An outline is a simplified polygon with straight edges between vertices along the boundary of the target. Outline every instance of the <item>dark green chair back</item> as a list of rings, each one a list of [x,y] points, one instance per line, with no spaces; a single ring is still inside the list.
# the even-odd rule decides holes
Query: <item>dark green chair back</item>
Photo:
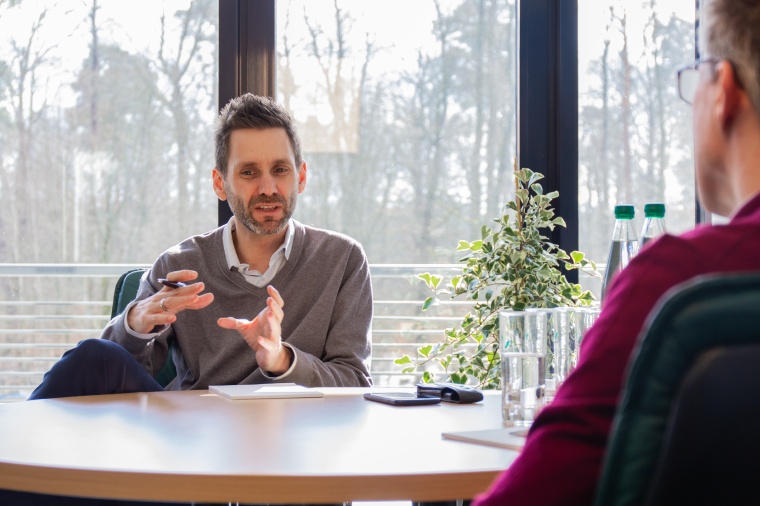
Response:
[[[111,319],[122,313],[128,304],[133,301],[136,297],[142,275],[148,270],[144,268],[137,268],[128,271],[121,275],[117,282],[114,292],[111,315]]]
[[[148,269],[144,268],[136,268],[128,271],[121,275],[117,282],[115,287],[111,315],[112,318],[122,313],[129,303],[133,301],[136,297],[141,279],[143,275]],[[165,387],[176,377],[176,369],[172,358],[175,346],[173,340],[170,345],[168,358],[154,379],[162,386]]]
[[[597,491],[596,504],[607,506],[640,505],[645,503],[663,455],[661,450],[667,433],[676,399],[685,377],[692,368],[693,364],[716,349],[731,349],[749,344],[760,344],[760,274],[748,274],[703,276],[677,287],[666,295],[651,314],[637,345],[612,428],[601,477]],[[709,444],[710,434],[705,434],[705,444]]]

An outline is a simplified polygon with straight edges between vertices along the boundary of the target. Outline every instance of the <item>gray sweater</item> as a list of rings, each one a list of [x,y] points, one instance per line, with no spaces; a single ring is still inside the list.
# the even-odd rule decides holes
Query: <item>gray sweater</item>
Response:
[[[237,331],[222,329],[216,324],[219,317],[252,319],[264,308],[267,295],[266,288],[259,288],[247,282],[240,273],[229,270],[224,256],[222,227],[205,234],[191,237],[163,253],[141,281],[136,300],[150,296],[162,287],[157,280],[173,270],[196,269],[207,290],[215,295],[212,304],[200,310],[186,310],[178,314],[176,322],[162,330],[156,338],[147,340],[128,334],[124,325],[125,314],[116,317],[107,325],[101,337],[121,344],[154,375],[160,370],[169,352],[168,341],[175,338],[173,359],[178,376],[166,389],[205,389],[212,385],[291,382],[307,386],[371,386],[369,370],[372,311],[372,293],[368,263],[360,244],[347,236],[302,225],[294,220],[295,232],[290,257],[271,282],[285,301],[281,338],[293,349],[296,361],[293,370],[279,381],[265,376],[257,365],[254,352]]]

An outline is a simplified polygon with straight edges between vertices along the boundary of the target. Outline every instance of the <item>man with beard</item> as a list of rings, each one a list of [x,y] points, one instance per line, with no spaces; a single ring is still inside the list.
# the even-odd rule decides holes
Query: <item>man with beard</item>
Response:
[[[205,389],[212,385],[290,382],[308,386],[371,386],[369,366],[372,295],[368,264],[360,244],[346,236],[306,226],[292,219],[298,195],[306,188],[307,168],[290,115],[272,100],[249,94],[233,99],[220,113],[216,133],[216,166],[213,170],[213,189],[219,198],[228,201],[234,215],[226,225],[205,234],[191,237],[163,253],[143,277],[135,301],[107,325],[100,339],[83,340],[51,369],[29,399],[82,395],[163,390],[154,378],[170,354],[178,375],[165,389]]]

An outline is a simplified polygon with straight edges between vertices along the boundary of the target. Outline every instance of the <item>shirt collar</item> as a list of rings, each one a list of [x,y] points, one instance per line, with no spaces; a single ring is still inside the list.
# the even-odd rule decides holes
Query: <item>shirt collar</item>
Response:
[[[232,233],[237,227],[234,215],[223,228],[223,244],[226,262],[229,269],[236,268],[244,265],[240,261],[234,246],[234,242],[232,238]],[[280,247],[275,251],[284,251],[285,259],[288,260],[292,249],[295,232],[295,228],[292,217],[288,222],[284,241]]]

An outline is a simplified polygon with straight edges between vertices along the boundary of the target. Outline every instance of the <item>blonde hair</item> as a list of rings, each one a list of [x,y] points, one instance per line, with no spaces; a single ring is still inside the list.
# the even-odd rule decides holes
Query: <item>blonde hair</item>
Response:
[[[746,92],[756,112],[760,115],[760,0],[711,0],[709,4],[709,15],[707,40],[708,52],[711,58],[729,60],[733,65],[737,76],[737,80]]]

